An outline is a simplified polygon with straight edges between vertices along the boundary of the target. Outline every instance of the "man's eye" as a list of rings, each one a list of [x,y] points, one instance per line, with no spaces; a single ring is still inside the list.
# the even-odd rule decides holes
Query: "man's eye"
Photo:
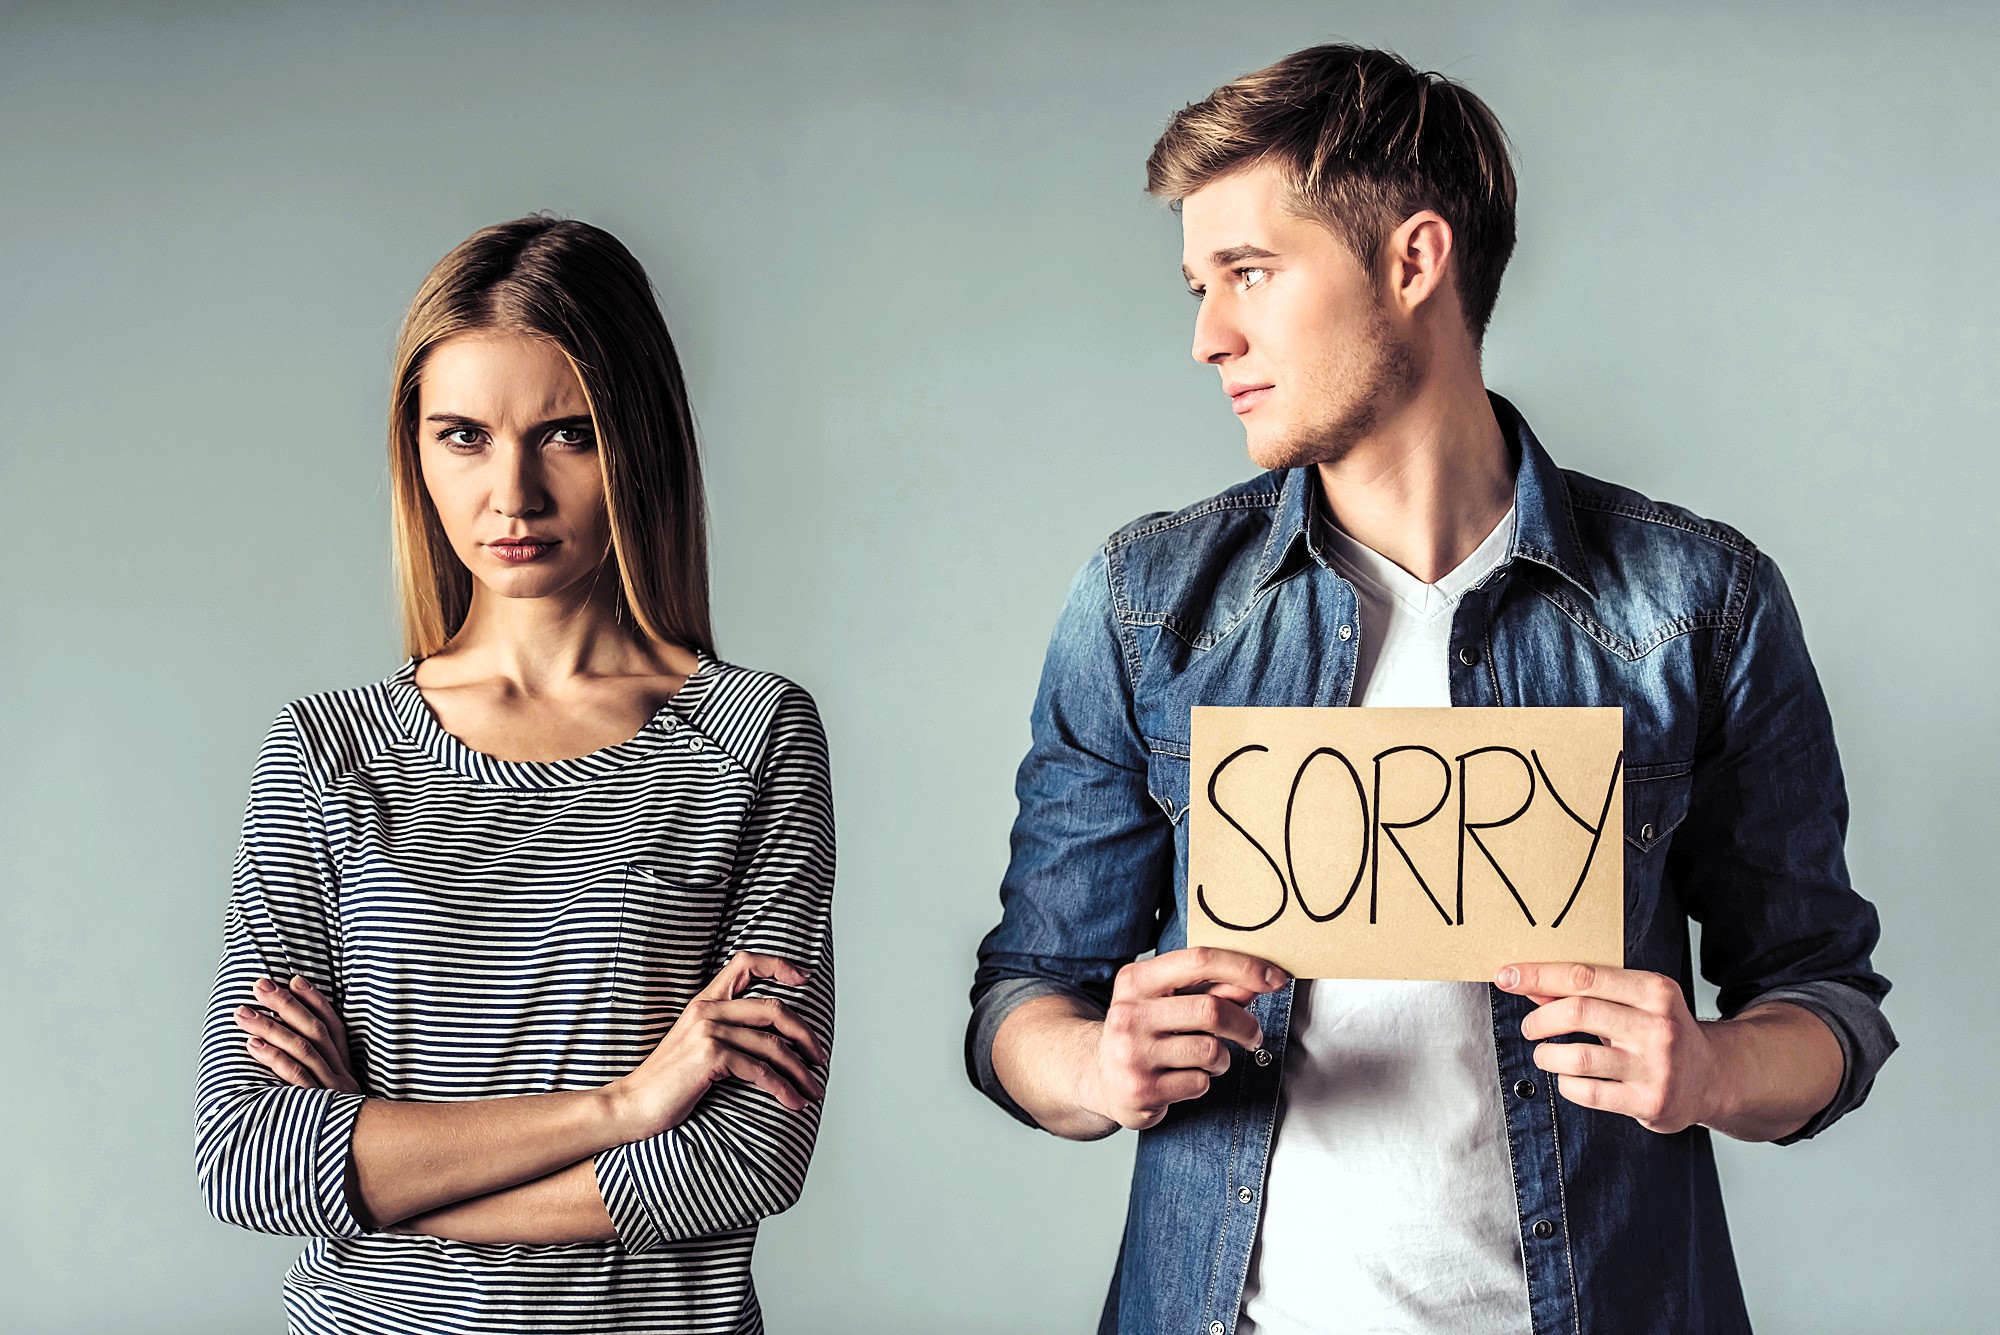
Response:
[[[1245,288],[1258,286],[1267,279],[1269,271],[1259,267],[1243,267],[1233,271],[1239,278]]]
[[[1196,285],[1190,284],[1187,288],[1188,295],[1198,301],[1201,300],[1205,293],[1205,289]]]

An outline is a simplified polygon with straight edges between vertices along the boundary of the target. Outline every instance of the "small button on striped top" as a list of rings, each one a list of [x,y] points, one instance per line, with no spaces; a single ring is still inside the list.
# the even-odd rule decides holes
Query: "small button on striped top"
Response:
[[[596,1173],[617,1240],[557,1246],[478,1244],[364,1231],[345,1198],[344,1165],[363,1096],[288,1087],[250,1058],[231,1016],[259,976],[304,975],[328,992],[349,1025],[354,1070],[368,1097],[447,1102],[596,1087],[637,1067],[690,999],[737,949],[778,955],[811,972],[801,989],[759,981],[747,994],[780,996],[830,1048],[833,1014],[830,912],[835,847],[825,741],[811,696],[786,680],[703,657],[684,687],[631,739],[584,757],[547,763],[502,761],[471,750],[437,725],[415,684],[414,660],[373,686],[309,697],[285,708],[269,731],[254,771],[197,1074],[196,1169],[211,1212],[242,1227],[312,1239],[283,1286],[295,1332],[752,1332],[763,1328],[749,1270],[757,1221],[788,1207],[801,1191],[817,1128],[818,1106],[795,1113],[740,1081],[717,1083],[678,1127],[595,1156]]]

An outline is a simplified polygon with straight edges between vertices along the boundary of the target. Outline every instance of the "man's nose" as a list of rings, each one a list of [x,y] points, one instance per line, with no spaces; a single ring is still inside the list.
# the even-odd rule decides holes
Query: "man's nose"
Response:
[[[1210,294],[1204,297],[1197,311],[1191,355],[1199,363],[1205,365],[1218,364],[1229,358],[1241,356],[1246,350],[1245,341],[1229,315],[1226,299]]]

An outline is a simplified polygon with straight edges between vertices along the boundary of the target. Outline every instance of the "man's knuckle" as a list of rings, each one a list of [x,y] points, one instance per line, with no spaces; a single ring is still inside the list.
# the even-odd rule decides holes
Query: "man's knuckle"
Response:
[[[1587,990],[1596,984],[1596,971],[1595,966],[1585,963],[1571,965],[1570,974],[1571,985],[1578,990]]]

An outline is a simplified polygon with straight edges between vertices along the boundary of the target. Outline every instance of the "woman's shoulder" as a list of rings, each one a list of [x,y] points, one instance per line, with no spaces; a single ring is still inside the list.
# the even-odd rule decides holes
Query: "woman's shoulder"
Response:
[[[806,734],[818,738],[822,732],[817,705],[811,693],[799,683],[774,671],[752,668],[706,657],[701,675],[708,679],[695,708],[693,721],[706,733],[735,753],[755,772],[755,761],[778,739]]]
[[[285,705],[271,724],[265,743],[265,753],[286,752],[310,777],[315,787],[322,787],[342,775],[363,768],[405,734],[398,715],[396,693],[400,685],[410,680],[415,666],[412,659],[381,680],[354,687],[332,689],[297,697]]]

